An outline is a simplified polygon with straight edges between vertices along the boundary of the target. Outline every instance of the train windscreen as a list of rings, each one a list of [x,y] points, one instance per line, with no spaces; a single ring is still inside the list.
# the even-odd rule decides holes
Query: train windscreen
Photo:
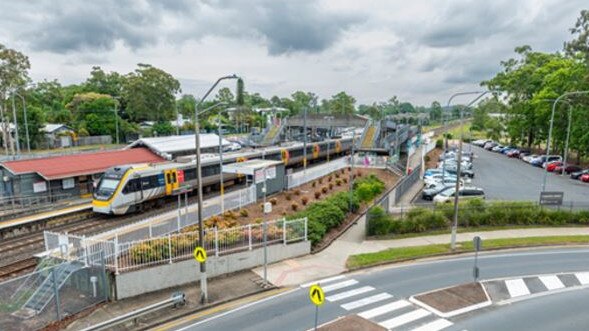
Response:
[[[103,178],[100,182],[95,194],[96,198],[105,200],[111,197],[112,193],[113,194],[117,187],[119,183],[119,179],[107,178]]]

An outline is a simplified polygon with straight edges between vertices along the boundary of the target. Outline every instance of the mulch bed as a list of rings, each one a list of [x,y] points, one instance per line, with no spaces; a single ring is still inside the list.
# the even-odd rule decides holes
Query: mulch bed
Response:
[[[488,299],[480,283],[469,283],[424,294],[414,297],[416,299],[441,312],[446,313],[467,307],[487,301]]]
[[[372,322],[362,318],[356,315],[348,315],[348,316],[338,319],[328,324],[321,326],[316,330],[325,331],[354,331],[358,330],[369,331],[382,331],[386,330],[386,329]]]

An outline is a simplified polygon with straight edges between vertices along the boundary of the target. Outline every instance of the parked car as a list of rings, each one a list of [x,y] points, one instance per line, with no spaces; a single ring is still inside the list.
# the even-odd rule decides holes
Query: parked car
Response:
[[[512,149],[506,153],[506,156],[510,158],[518,158],[520,154],[520,150],[518,149]]]
[[[442,178],[430,180],[425,180],[425,188],[431,188],[438,184],[440,184],[446,186],[456,185],[456,177],[445,177],[443,180]],[[464,182],[462,181],[464,180],[460,180],[460,184],[458,185],[462,186]]]
[[[571,179],[580,179],[581,176],[587,174],[589,174],[589,169],[585,169],[583,170],[571,173],[570,176]]]
[[[491,149],[491,151],[495,152],[499,152],[505,147],[501,145],[497,145]]]
[[[589,173],[585,174],[583,174],[580,178],[581,181],[584,182],[589,182]]]
[[[506,153],[512,150],[517,148],[513,146],[505,146],[507,147],[503,147],[499,152],[502,154],[508,154]]]
[[[434,175],[443,173],[443,169],[440,169],[436,168],[434,169],[427,169],[424,173],[423,179],[425,179]],[[446,172],[446,176],[451,176],[451,175],[447,170]]]
[[[461,177],[475,178],[474,177],[474,171],[470,169],[467,169],[461,168]],[[446,168],[446,172],[454,176],[456,176],[457,171],[456,167],[448,167],[450,168]]]
[[[452,188],[456,186],[448,185],[443,185],[440,183],[431,188],[427,188],[422,191],[422,198],[425,200],[432,201],[435,196],[441,192],[445,190]]]
[[[548,157],[542,164],[542,168],[546,169],[548,165],[549,164],[553,162],[560,161],[562,161],[562,157],[561,156],[557,156],[551,155],[552,156],[548,156]]]
[[[478,198],[485,199],[485,194],[483,189],[475,187],[461,187],[458,192],[458,200],[466,200]],[[455,188],[450,188],[452,189],[445,190],[436,195],[433,199],[434,203],[449,203],[453,201],[455,194]]]
[[[569,165],[565,167],[562,165],[560,166],[556,166],[553,172],[560,174],[562,174],[564,169],[565,174],[571,174],[571,173],[580,171],[583,169],[579,166],[573,165]]]
[[[522,159],[523,161],[527,163],[531,163],[531,161],[539,157],[539,155],[535,154],[531,154],[524,156]]]
[[[490,150],[498,145],[498,143],[491,141],[492,142],[487,142],[484,146],[483,148],[486,150]]]
[[[550,162],[546,162],[545,165],[545,169],[549,172],[553,172],[556,168],[558,166],[562,166],[563,164],[563,162],[559,161],[554,161]]]

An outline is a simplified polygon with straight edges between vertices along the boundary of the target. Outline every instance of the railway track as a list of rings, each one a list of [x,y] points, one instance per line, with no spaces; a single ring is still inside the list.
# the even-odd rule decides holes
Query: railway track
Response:
[[[26,273],[32,272],[35,268],[37,264],[37,261],[35,257],[30,257],[15,262],[0,268],[0,282]]]

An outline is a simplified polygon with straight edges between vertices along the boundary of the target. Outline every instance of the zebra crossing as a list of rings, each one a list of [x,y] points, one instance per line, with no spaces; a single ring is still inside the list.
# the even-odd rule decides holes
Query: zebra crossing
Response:
[[[441,318],[429,311],[413,304],[407,300],[396,297],[392,294],[381,291],[371,286],[365,285],[354,279],[343,276],[338,276],[327,279],[318,282],[321,286],[325,294],[325,298],[328,302],[336,304],[351,314],[355,314],[361,317],[377,324],[389,330],[420,331],[440,331],[454,324],[448,320]],[[301,287],[307,287],[312,285],[312,283],[301,285]]]
[[[484,281],[483,283],[493,302],[499,302],[516,299],[518,300],[529,296],[547,292],[589,285],[589,272],[578,272],[576,273],[566,273],[550,275],[529,276],[509,279]]]

